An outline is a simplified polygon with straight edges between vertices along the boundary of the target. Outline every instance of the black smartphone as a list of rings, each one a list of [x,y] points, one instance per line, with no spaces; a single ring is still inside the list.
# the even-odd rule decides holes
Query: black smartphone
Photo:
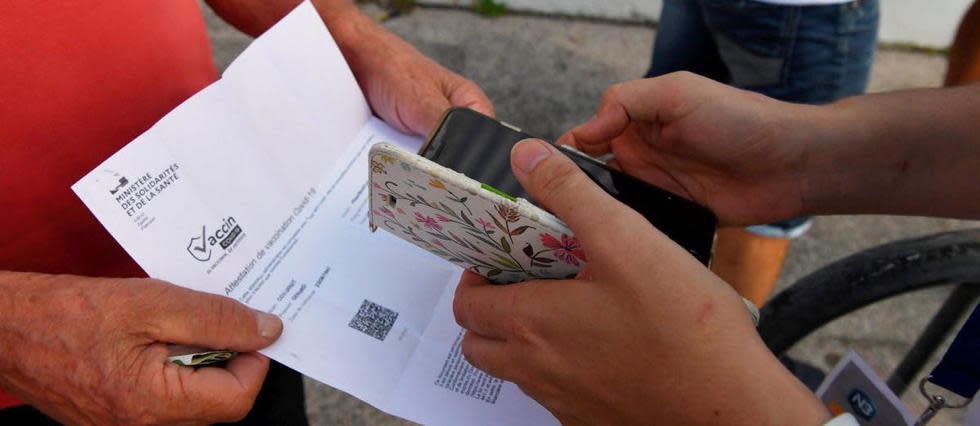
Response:
[[[429,137],[419,154],[437,163],[510,195],[534,201],[513,175],[510,164],[510,151],[514,144],[532,136],[511,125],[466,108],[452,108],[446,112],[440,124]],[[687,250],[706,266],[710,261],[717,219],[710,210],[691,201],[628,175],[569,147],[556,147],[574,161],[588,176],[613,197],[642,214],[650,223]]]

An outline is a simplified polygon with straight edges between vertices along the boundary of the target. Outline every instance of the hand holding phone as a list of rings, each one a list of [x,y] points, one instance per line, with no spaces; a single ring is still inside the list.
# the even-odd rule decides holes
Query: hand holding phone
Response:
[[[465,108],[455,108],[448,111],[442,122],[417,155],[390,144],[376,144],[370,151],[371,207],[371,229],[380,227],[422,248],[500,284],[542,278],[571,278],[586,264],[587,256],[569,228],[558,218],[531,202],[510,169],[510,151],[514,144],[531,136],[514,127]],[[714,215],[703,207],[625,174],[568,147],[557,147],[607,193],[640,213],[655,226],[705,264],[709,263],[716,221]]]
[[[441,165],[514,196],[534,201],[516,179],[510,168],[510,151],[518,141],[534,137],[514,126],[465,108],[454,108],[447,111],[440,125],[431,135],[420,151],[421,155]],[[556,147],[583,170],[589,177],[614,198],[640,213],[653,225],[684,248],[703,264],[709,265],[717,222],[715,215],[707,208],[615,169],[570,147]]]
[[[384,229],[438,256],[481,275],[495,283],[502,284],[541,278],[572,278],[586,264],[586,255],[567,226],[551,214],[523,199],[515,199],[502,192],[391,144],[381,143],[373,146],[370,152],[370,192],[371,226]]]

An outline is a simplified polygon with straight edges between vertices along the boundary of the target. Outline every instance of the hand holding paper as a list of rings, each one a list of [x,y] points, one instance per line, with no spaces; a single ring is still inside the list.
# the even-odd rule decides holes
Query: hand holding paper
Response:
[[[0,347],[0,369],[4,370],[2,386],[22,396],[31,404],[61,422],[73,424],[171,424],[192,421],[220,422],[237,420],[248,412],[264,380],[269,360],[254,352],[269,345],[278,338],[283,326],[275,316],[254,311],[229,298],[198,292],[153,279],[106,279],[5,272],[0,280],[0,288],[11,302],[10,309],[3,307],[0,340],[11,344]],[[243,353],[224,368],[190,369],[168,362],[167,342],[233,349]]]
[[[492,115],[493,106],[482,90],[470,81],[426,57],[415,48],[368,16],[349,0],[319,0],[314,3],[321,18],[328,27],[357,79],[371,107],[375,113],[393,127],[405,133],[424,135],[433,127],[444,110],[452,106],[464,106]],[[283,16],[284,4],[295,4],[295,2],[226,0],[207,0],[208,4],[224,19],[248,34],[258,36]]]
[[[202,291],[231,297],[255,309],[279,315],[284,324],[282,337],[262,353],[315,379],[330,384],[388,412],[427,424],[553,424],[553,416],[512,385],[491,377],[467,364],[458,351],[462,330],[452,322],[451,299],[459,273],[455,267],[392,236],[368,231],[368,153],[370,146],[383,140],[416,151],[421,140],[400,133],[372,115],[368,103],[313,6],[306,1],[258,39],[227,69],[221,79],[193,97],[72,186],[88,207],[149,275]],[[234,349],[200,344],[215,349]]]
[[[331,28],[369,103],[376,114],[389,124],[402,132],[424,136],[430,132],[446,109],[455,106],[467,107],[492,116],[494,112],[492,104],[482,90],[473,83],[423,55],[415,48],[397,36],[391,33],[369,18],[358,11],[358,16],[349,16],[361,25],[342,24]]]

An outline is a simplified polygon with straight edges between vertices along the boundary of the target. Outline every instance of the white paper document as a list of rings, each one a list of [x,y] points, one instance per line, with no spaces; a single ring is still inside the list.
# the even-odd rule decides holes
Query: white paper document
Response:
[[[281,339],[263,353],[313,378],[339,388],[387,412],[418,422],[436,424],[556,424],[553,416],[511,384],[493,378],[467,364],[458,349],[463,331],[454,322],[451,305],[459,268],[386,233],[368,230],[368,150],[372,144],[386,140],[417,151],[421,140],[401,134],[374,117],[353,76],[313,7],[306,1],[252,44],[217,81],[173,110],[156,125],[89,173],[72,187],[97,218],[149,275],[197,290],[229,296],[253,308],[278,314],[285,324]]]

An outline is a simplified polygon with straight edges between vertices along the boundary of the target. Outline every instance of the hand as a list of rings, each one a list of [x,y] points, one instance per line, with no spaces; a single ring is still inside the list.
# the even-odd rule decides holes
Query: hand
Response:
[[[590,261],[575,280],[530,281],[499,287],[468,271],[457,288],[453,307],[457,322],[468,330],[461,346],[469,363],[497,377],[514,382],[566,424],[817,424],[829,417],[818,400],[773,357],[754,330],[750,315],[734,291],[636,213],[618,202],[592,183],[571,161],[543,142],[530,140],[516,145],[511,157],[515,175],[534,198],[565,221],[575,233]]]
[[[389,124],[403,132],[424,135],[429,133],[447,109],[454,106],[467,107],[491,116],[495,113],[492,104],[480,88],[470,81],[447,69],[425,56],[398,36],[391,33],[358,10],[354,7],[324,17],[341,47],[374,112]]]
[[[277,317],[254,311],[231,299],[190,290],[152,279],[104,279],[5,272],[0,277],[0,386],[57,420],[72,425],[208,423],[239,420],[248,413],[262,384],[268,368],[268,359],[251,351],[266,347],[278,338],[283,326]],[[184,368],[167,361],[168,351],[165,342],[244,352],[223,367]]]
[[[803,132],[802,126],[790,126],[797,115],[814,112],[811,107],[785,103],[746,91],[735,89],[693,74],[681,72],[657,78],[616,84],[607,90],[595,117],[562,136],[557,143],[573,145],[591,155],[613,153],[616,159],[611,164],[634,176],[691,199],[712,209],[724,225],[740,225],[766,223],[799,215],[803,207],[803,171],[807,158],[803,143],[798,143],[794,132]]]

